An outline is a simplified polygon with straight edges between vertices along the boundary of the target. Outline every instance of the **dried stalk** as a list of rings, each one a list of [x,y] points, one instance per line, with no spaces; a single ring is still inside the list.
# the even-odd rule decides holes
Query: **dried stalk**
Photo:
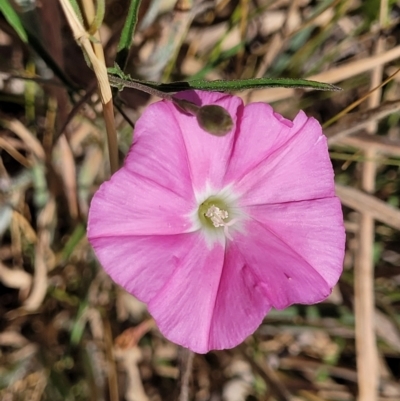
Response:
[[[361,215],[360,226],[358,238],[359,242],[359,247],[355,262],[354,279],[354,287],[355,297],[354,301],[355,317],[356,354],[359,396],[358,401],[376,401],[378,396],[378,382],[379,378],[378,361],[378,353],[376,341],[374,314],[375,305],[374,288],[374,263],[373,256],[375,233],[374,217],[369,213],[364,211]],[[372,146],[364,152],[367,159],[362,166],[362,189],[368,193],[374,193],[377,164],[373,161],[377,154]],[[381,95],[383,65],[376,65],[372,71],[371,82],[371,90],[375,90],[368,99],[368,107],[373,108],[379,106]],[[384,28],[388,7],[387,0],[381,0],[380,15],[380,27]],[[383,52],[384,46],[384,39],[379,37],[374,51],[377,56]],[[370,134],[374,134],[377,129],[377,122],[371,122],[367,129]]]
[[[68,22],[72,30],[74,37],[77,42],[83,49],[89,59],[98,81],[99,91],[103,107],[103,112],[105,120],[107,132],[109,150],[110,164],[111,173],[116,172],[119,167],[117,137],[115,127],[114,114],[112,104],[112,93],[108,79],[107,70],[104,61],[104,59],[98,58],[94,51],[88,34],[82,25],[68,0],[59,0],[61,4]],[[98,47],[95,48],[98,52]]]

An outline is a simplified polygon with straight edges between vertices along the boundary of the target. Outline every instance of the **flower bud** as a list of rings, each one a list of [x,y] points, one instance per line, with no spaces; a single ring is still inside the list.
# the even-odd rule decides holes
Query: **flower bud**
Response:
[[[233,129],[233,121],[227,110],[220,106],[216,105],[208,105],[200,107],[191,102],[184,99],[173,98],[173,103],[186,113],[195,116],[200,127],[207,132],[213,135],[220,136],[224,136]]]
[[[196,116],[199,126],[204,130],[213,135],[220,136],[224,136],[232,130],[233,126],[233,121],[230,115],[227,110],[220,106],[216,105],[207,105],[200,108],[196,114]]]

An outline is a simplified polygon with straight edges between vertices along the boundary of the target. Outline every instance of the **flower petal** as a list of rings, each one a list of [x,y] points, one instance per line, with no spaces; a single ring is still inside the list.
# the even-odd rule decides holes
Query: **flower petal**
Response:
[[[254,333],[268,312],[272,308],[269,302],[265,295],[256,275],[255,275],[240,251],[236,241],[230,241],[227,246],[225,257],[224,265],[219,285],[218,293],[216,299],[212,321],[210,326],[209,349],[220,349],[231,348],[241,343],[248,336]]]
[[[175,106],[167,102],[159,102],[150,106],[138,121],[135,128],[133,144],[122,168],[111,179],[103,184],[92,200],[89,216],[88,227],[89,240],[94,236],[141,235],[160,235],[187,232],[191,224],[190,220],[186,217],[196,206],[187,160],[187,154],[180,128],[174,116]]]
[[[164,286],[150,302],[147,307],[155,319],[160,330],[165,337],[174,342],[199,353],[205,353],[210,350],[209,343],[210,327],[214,312],[215,298],[217,294],[224,258],[224,246],[217,242],[212,249],[208,249],[203,235],[199,233],[186,234],[185,242],[181,244],[177,258],[176,267]],[[173,254],[175,250],[169,252]]]
[[[311,247],[307,249],[302,249],[303,253],[298,252],[291,244],[291,238],[286,238],[278,233],[270,231],[267,227],[255,220],[247,220],[246,225],[246,232],[235,232],[233,239],[243,258],[257,279],[265,297],[270,305],[278,309],[282,309],[294,303],[312,304],[322,301],[330,294],[332,287],[325,279],[320,271],[324,266],[312,266],[303,256],[304,251],[315,252],[316,250]],[[323,253],[319,255],[321,262],[330,261],[329,256]],[[341,260],[336,260],[336,273],[340,268]]]
[[[88,237],[92,245],[95,238],[140,235],[158,235],[177,234],[187,232],[192,229],[192,222],[188,216],[195,206],[194,196],[188,193],[186,199],[175,192],[173,188],[166,187],[161,183],[152,181],[123,167],[123,168],[113,175],[109,181],[103,183],[92,199],[88,220]]]
[[[234,124],[232,131],[223,137],[219,137],[209,134],[199,127],[195,117],[187,115],[176,109],[174,113],[181,129],[187,151],[193,185],[196,192],[204,190],[208,184],[213,188],[220,188],[231,155],[233,144],[235,140],[236,122],[243,108],[243,103],[239,97],[219,93],[190,91],[180,93],[175,96],[191,101],[197,105],[203,105],[215,104],[225,108],[232,117]]]
[[[345,240],[345,231],[343,223],[343,217],[340,200],[334,197],[323,199],[272,205],[261,205],[249,207],[247,211],[251,216],[279,238],[284,239],[287,246],[296,251],[307,264],[313,267],[323,278],[331,289],[336,284],[342,271]]]
[[[176,235],[154,236],[131,236],[101,237],[92,239],[92,245],[99,260],[105,270],[115,282],[137,297],[140,301],[148,303],[155,297],[172,278],[175,272],[183,269],[183,265],[195,262],[197,258],[207,257],[208,253],[201,248],[198,233]],[[175,310],[175,305],[165,303],[164,308]],[[178,282],[183,287],[187,286],[185,282]],[[203,252],[199,252],[200,247]]]
[[[288,134],[293,126],[292,122],[285,119],[274,111],[270,105],[262,103],[256,103],[245,106],[243,114],[239,122],[238,132],[232,157],[230,161],[226,177],[226,182],[240,180],[266,159],[270,155],[287,142],[288,138]]]
[[[175,269],[169,280],[157,295],[148,305],[150,312],[155,319],[161,332],[172,341],[199,353],[205,353],[211,350],[231,348],[237,345],[256,330],[269,310],[270,306],[254,274],[240,253],[235,243],[231,243],[228,251],[224,253],[224,248],[219,243],[207,252],[203,239],[199,237],[196,241],[188,245],[187,257],[181,259],[179,268]]]
[[[192,199],[193,196],[187,151],[181,132],[181,127],[177,118],[181,114],[171,102],[163,101],[152,104],[148,107],[139,119],[136,124],[133,136],[133,143],[123,166],[141,179],[146,179],[155,185],[168,189],[184,199]]]
[[[321,198],[334,196],[333,172],[330,160],[328,156],[326,139],[323,135],[321,127],[315,119],[307,117],[303,112],[299,113],[291,125],[289,121],[278,117],[268,105],[254,104],[245,107],[244,113],[238,130],[240,133],[237,139],[232,157],[225,180],[225,185],[234,182],[234,191],[242,195],[241,205],[252,205],[296,201]]]

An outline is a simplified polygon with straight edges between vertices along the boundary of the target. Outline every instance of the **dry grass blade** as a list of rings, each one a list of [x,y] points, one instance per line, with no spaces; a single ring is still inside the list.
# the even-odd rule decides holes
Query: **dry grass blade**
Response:
[[[187,349],[181,348],[181,370],[180,368],[181,375],[181,389],[179,397],[179,401],[189,401],[189,394],[190,378],[192,374],[194,354],[195,353]]]
[[[367,213],[376,220],[381,222],[397,230],[400,230],[400,210],[387,204],[373,196],[356,189],[338,184],[335,187],[337,196],[339,197],[344,205],[357,211]]]
[[[27,168],[31,167],[31,162],[25,157],[11,144],[5,139],[1,137],[0,138],[0,148],[2,148],[8,153],[17,161],[22,165]]]
[[[306,77],[306,79],[333,84],[337,84],[341,81],[348,79],[362,73],[364,73],[378,66],[381,66],[400,57],[400,45],[381,54],[375,55],[355,61],[347,63],[340,67],[330,69],[321,73]],[[273,88],[241,93],[240,96],[249,101],[255,102],[256,101],[273,102],[293,97],[296,93],[294,89],[278,88]]]
[[[115,355],[122,364],[127,375],[128,379],[128,383],[127,388],[125,393],[125,397],[127,401],[148,401],[149,399],[146,394],[144,389],[139,370],[138,365],[142,358],[142,353],[139,347],[135,346],[127,350],[120,350],[115,352]]]
[[[29,344],[29,341],[23,336],[19,333],[13,330],[7,330],[0,333],[0,345],[2,346],[6,346],[19,347],[17,348],[23,347]]]
[[[113,353],[113,344],[111,327],[108,319],[103,320],[104,336],[105,355],[107,360],[108,369],[107,370],[107,374],[109,391],[109,395],[110,401],[119,401],[119,392],[118,379],[115,361],[115,357]]]
[[[149,58],[139,67],[139,72],[145,79],[157,81],[168,79],[176,57],[180,47],[196,14],[201,13],[205,8],[209,7],[209,3],[191,0],[182,1],[178,0],[175,5],[172,20],[166,20],[162,21],[162,33],[152,49]]]
[[[89,202],[91,193],[90,190],[91,187],[94,183],[97,176],[100,171],[103,164],[103,153],[101,148],[97,147],[91,147],[87,152],[85,159],[79,172],[78,180],[79,192],[78,196],[79,200],[80,211],[83,216],[87,216],[89,208]]]
[[[38,216],[37,224],[39,228],[38,240],[35,246],[35,260],[34,267],[35,269],[31,293],[24,303],[24,308],[28,311],[36,311],[41,306],[46,294],[48,286],[48,278],[47,274],[50,267],[47,261],[48,251],[50,248],[50,237],[49,227],[55,218],[56,205],[55,200],[51,198]]]
[[[27,311],[36,311],[41,305],[45,297],[47,290],[48,285],[47,272],[47,266],[45,260],[45,255],[46,241],[43,237],[39,237],[39,241],[35,246],[35,269],[33,281],[32,290],[28,298],[25,300],[24,307]]]
[[[77,184],[76,181],[76,170],[74,158],[69,144],[64,134],[62,134],[59,138],[53,150],[53,163],[62,179],[65,190],[65,192],[68,202],[69,211],[72,218],[76,219],[78,216]]]
[[[276,372],[264,361],[257,361],[253,358],[247,355],[244,349],[242,354],[250,364],[255,372],[264,380],[266,384],[270,385],[273,393],[277,396],[277,399],[284,401],[295,401],[294,397],[280,380]]]
[[[95,40],[92,44],[96,56],[103,65],[105,65],[105,60],[100,34],[98,30],[96,30],[93,35],[96,41]],[[83,0],[82,5],[84,10],[84,14],[86,18],[87,22],[89,26],[91,25],[95,18],[96,11],[92,0]]]
[[[400,108],[400,100],[397,100],[383,103],[376,107],[368,110],[364,110],[354,113],[349,114],[344,117],[336,124],[324,129],[324,133],[328,138],[328,144],[331,145],[341,140],[345,137],[358,132],[368,127],[371,123],[376,122],[399,110]]]
[[[340,146],[346,146],[356,148],[361,150],[366,151],[372,147],[375,149],[376,154],[382,154],[396,157],[400,157],[400,139],[392,139],[385,136],[372,135],[368,134],[362,133],[355,135],[339,140],[337,144]]]
[[[60,2],[73,33],[76,40],[82,47],[85,51],[91,63],[97,79],[98,81],[102,103],[105,104],[112,100],[111,89],[108,80],[107,70],[103,60],[100,61],[93,50],[88,34],[81,24],[70,3],[68,0],[60,0]]]
[[[142,353],[138,345],[138,343],[142,336],[154,327],[154,323],[153,319],[148,319],[136,327],[132,327],[126,330],[116,338],[115,342],[114,353],[116,357],[122,364],[128,376],[128,383],[125,394],[125,398],[129,401],[148,401],[149,399],[146,394],[143,385],[138,364],[142,359]]]
[[[377,335],[393,348],[395,350],[400,353],[400,331],[396,325],[393,321],[395,318],[395,316],[393,320],[383,313],[377,309],[375,309],[375,314],[374,318],[376,326]]]
[[[37,138],[33,136],[31,132],[19,121],[14,119],[10,120],[6,120],[2,119],[0,123],[2,125],[11,131],[21,139],[37,158],[41,161],[45,161],[45,153],[43,148],[41,144]]]
[[[68,0],[59,0],[62,6],[65,14],[76,40],[81,46],[89,59],[96,76],[99,87],[99,90],[103,107],[103,113],[106,125],[109,150],[110,163],[111,173],[115,172],[119,167],[117,137],[115,126],[114,115],[112,101],[112,93],[108,78],[106,65],[102,56],[98,57],[93,50],[92,45],[89,39],[89,35],[81,24],[70,3]],[[94,49],[102,55],[103,53],[97,45]]]
[[[356,256],[354,276],[354,299],[355,321],[356,347],[359,401],[375,401],[378,395],[378,386],[380,375],[378,363],[378,351],[376,339],[374,315],[375,305],[374,278],[374,249],[375,227],[374,217],[366,210],[362,210],[358,237],[359,243],[359,249]],[[375,192],[377,166],[374,160],[376,151],[371,147],[365,151],[366,161],[362,166],[362,187],[366,192],[371,193]],[[377,88],[368,99],[368,108],[375,108],[380,104],[382,90],[381,89],[383,65],[379,64],[372,69],[370,90]],[[379,24],[381,29],[385,27],[388,10],[388,0],[381,0]],[[385,40],[379,36],[374,51],[376,57],[384,53]],[[376,122],[371,122],[367,127],[367,131],[371,134],[376,133],[378,127]]]
[[[11,269],[6,266],[0,262],[0,281],[6,286],[12,288],[21,289],[25,290],[30,288],[32,283],[32,276],[28,273],[22,270]]]

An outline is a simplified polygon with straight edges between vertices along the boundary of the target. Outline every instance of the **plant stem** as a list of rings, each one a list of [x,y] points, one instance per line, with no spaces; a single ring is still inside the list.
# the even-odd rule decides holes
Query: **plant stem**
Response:
[[[118,150],[118,145],[116,133],[115,128],[114,118],[113,103],[111,99],[110,101],[105,104],[102,104],[103,108],[103,114],[106,126],[108,144],[110,165],[110,169],[112,174],[117,171],[119,167]]]
[[[166,100],[173,101],[173,99],[172,95],[163,92],[138,82],[130,81],[125,80],[112,75],[108,75],[109,80],[112,85],[118,87],[122,86],[122,88],[126,87],[136,89],[157,97],[161,98]]]

